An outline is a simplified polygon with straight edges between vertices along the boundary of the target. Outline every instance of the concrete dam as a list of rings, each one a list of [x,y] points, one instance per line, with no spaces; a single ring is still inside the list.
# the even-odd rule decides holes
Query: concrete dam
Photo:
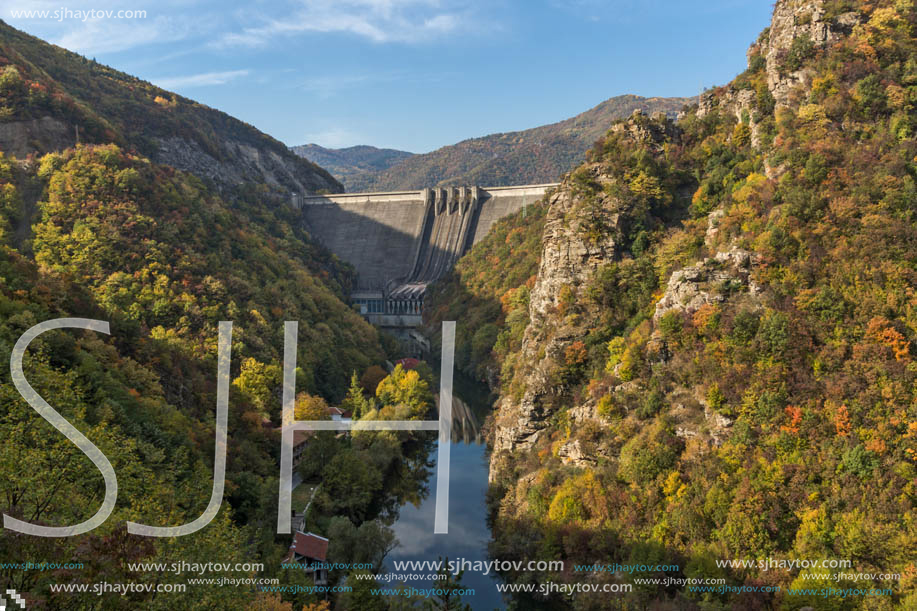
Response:
[[[460,257],[485,236],[496,221],[540,200],[546,191],[558,185],[550,184],[484,188],[475,186],[465,187],[427,188],[417,191],[296,196],[293,203],[301,209],[304,222],[311,235],[339,257],[356,267],[358,278],[351,300],[370,321],[383,327],[408,328],[419,325],[427,285],[445,275]]]

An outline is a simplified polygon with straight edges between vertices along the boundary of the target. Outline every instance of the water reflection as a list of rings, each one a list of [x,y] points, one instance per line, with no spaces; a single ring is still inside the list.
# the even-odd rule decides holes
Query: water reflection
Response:
[[[449,523],[449,533],[445,535],[434,535],[435,494],[430,494],[418,505],[403,504],[393,528],[400,544],[385,561],[389,573],[395,572],[394,562],[403,560],[434,561],[442,557],[457,561],[481,562],[489,560],[487,546],[490,539],[485,502],[488,478],[488,460],[482,432],[483,424],[492,404],[486,388],[463,377],[456,372],[453,402],[453,432],[452,436]],[[465,588],[474,588],[476,595],[463,597],[474,609],[501,609],[505,607],[495,585],[496,576],[466,571],[461,582]],[[434,581],[406,581],[409,586],[420,588],[434,587]],[[428,457],[435,464],[438,448],[436,443]],[[435,476],[428,481],[429,488],[435,489]]]
[[[452,439],[453,443],[477,444],[484,444],[482,433],[483,419],[481,415],[477,413],[464,401],[458,397],[454,395],[452,407],[453,412],[452,425]],[[437,394],[436,399],[437,411],[439,407],[439,397]]]

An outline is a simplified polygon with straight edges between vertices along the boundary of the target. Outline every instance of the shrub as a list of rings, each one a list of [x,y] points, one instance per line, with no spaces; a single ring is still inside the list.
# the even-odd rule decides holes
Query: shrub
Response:
[[[804,64],[806,60],[814,56],[815,45],[811,38],[807,35],[795,37],[780,67],[783,74],[795,72],[800,69]]]
[[[646,395],[643,401],[636,411],[637,418],[645,420],[653,417],[661,411],[665,405],[664,394],[659,388],[653,388]]]
[[[857,101],[862,110],[869,114],[877,114],[885,111],[887,103],[887,96],[881,78],[878,74],[871,74],[857,82],[855,89]]]
[[[641,485],[648,485],[654,482],[659,475],[673,468],[677,461],[679,454],[678,440],[662,423],[658,422],[646,428],[630,440],[622,447],[620,455],[619,474],[627,481]]]
[[[783,354],[787,347],[789,340],[788,318],[785,314],[778,312],[771,312],[762,322],[758,330],[756,337],[759,346],[771,356],[779,356]]]

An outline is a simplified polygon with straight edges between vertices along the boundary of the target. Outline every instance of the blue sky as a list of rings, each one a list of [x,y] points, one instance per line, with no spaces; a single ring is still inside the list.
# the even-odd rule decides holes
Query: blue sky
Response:
[[[13,26],[238,117],[290,145],[312,142],[333,147],[365,144],[424,152],[471,137],[529,128],[571,117],[614,95],[630,93],[647,96],[692,96],[704,87],[725,83],[745,68],[745,50],[769,22],[773,2],[758,0],[282,0],[248,2],[171,0],[145,0],[73,2],[66,0],[0,0],[0,17]],[[83,18],[74,12],[89,9],[105,11],[146,10],[145,19]],[[62,10],[72,11],[62,19],[13,17],[16,10]]]

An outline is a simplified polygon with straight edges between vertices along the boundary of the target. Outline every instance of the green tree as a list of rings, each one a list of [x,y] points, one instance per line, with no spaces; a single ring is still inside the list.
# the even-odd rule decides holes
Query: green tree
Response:
[[[343,442],[337,438],[334,431],[317,431],[307,440],[298,469],[304,481],[314,481],[320,477],[329,463],[343,447]]]
[[[233,386],[246,395],[259,412],[269,415],[276,412],[279,407],[279,402],[276,396],[276,392],[282,381],[282,371],[278,365],[263,363],[250,357],[242,361],[239,376],[233,380]]]
[[[346,516],[359,523],[367,516],[370,505],[374,497],[382,489],[382,474],[375,469],[368,457],[362,453],[347,449],[336,454],[323,471],[321,493],[326,505],[332,513]]]
[[[341,408],[352,412],[352,416],[354,420],[359,419],[373,407],[371,400],[365,396],[363,388],[355,371],[352,374],[349,388],[346,396],[341,405]]]
[[[329,407],[327,403],[323,398],[303,392],[299,392],[296,397],[294,412],[295,419],[305,421],[329,420],[330,416],[328,412]]]

